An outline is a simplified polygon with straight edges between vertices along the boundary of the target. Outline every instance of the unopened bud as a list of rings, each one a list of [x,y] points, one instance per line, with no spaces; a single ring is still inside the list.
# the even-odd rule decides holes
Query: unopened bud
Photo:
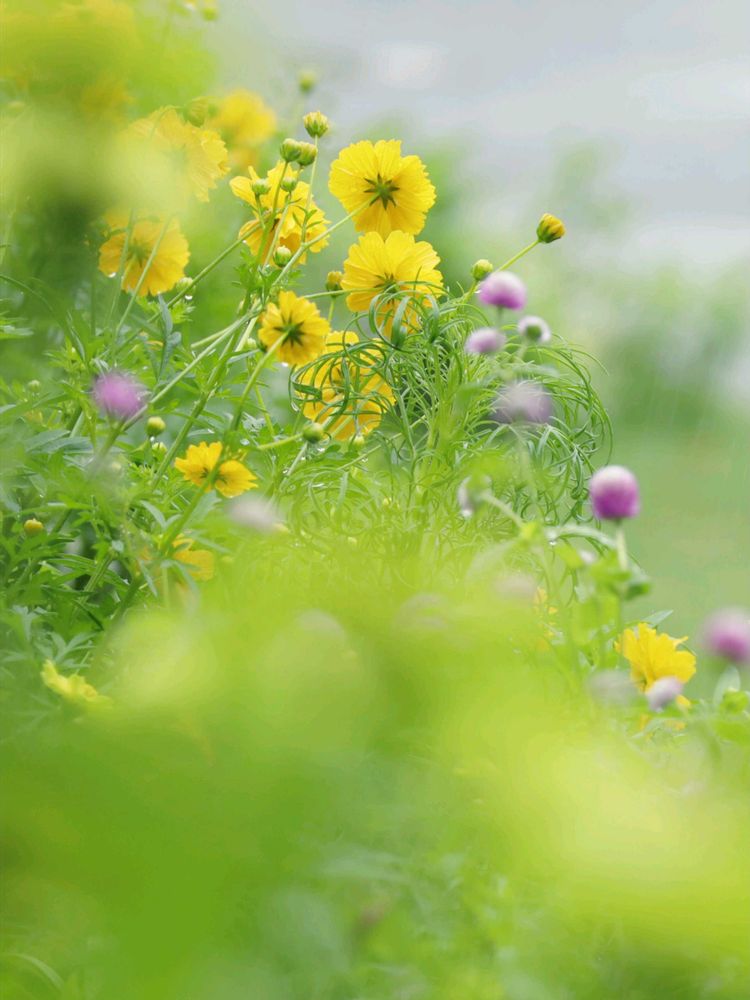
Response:
[[[148,418],[146,425],[147,434],[150,436],[158,436],[163,433],[166,428],[165,421],[160,417],[156,416],[152,416]]]
[[[525,316],[518,322],[518,330],[520,335],[533,343],[541,345],[549,343],[553,337],[549,326],[543,318],[535,316]]]
[[[298,182],[297,177],[287,177],[282,180],[280,184],[280,189],[286,193],[292,193],[297,186]]]
[[[308,134],[313,138],[319,138],[326,134],[330,127],[329,119],[319,111],[315,111],[307,114],[303,117],[303,124]]]
[[[280,145],[280,155],[283,160],[288,163],[295,162],[299,159],[301,143],[297,140],[292,138],[285,138]]]
[[[300,72],[298,79],[299,90],[304,94],[310,93],[314,89],[317,84],[317,74],[310,70]]]
[[[356,448],[362,448],[365,443],[365,437],[361,434],[357,434],[352,440],[352,445]]]
[[[292,252],[287,246],[278,246],[273,255],[273,260],[277,267],[282,268],[292,259]]]
[[[306,142],[299,142],[299,152],[297,160],[301,168],[311,165],[317,157],[317,148],[314,144]]]
[[[189,123],[195,126],[200,127],[204,125],[209,113],[209,100],[205,96],[191,100],[184,106],[184,116]]]
[[[44,531],[44,526],[42,522],[35,518],[28,518],[23,525],[23,530],[28,537],[33,537]]]
[[[310,443],[316,443],[322,440],[325,435],[324,427],[319,423],[315,422],[311,422],[302,430],[302,436],[304,440]]]
[[[152,449],[153,453],[157,456],[163,456],[167,454],[167,447],[164,442],[160,441],[153,441],[152,444]]]
[[[251,183],[251,190],[256,197],[260,197],[269,193],[271,189],[270,182],[264,178],[258,178]]]
[[[562,238],[566,232],[565,226],[561,220],[546,212],[542,217],[537,228],[537,236],[540,242],[546,243],[550,243]]]
[[[480,259],[474,263],[471,269],[472,278],[477,281],[481,281],[483,279],[493,271],[493,265],[488,259]]]
[[[342,286],[343,274],[341,271],[330,271],[326,278],[325,287],[327,291],[332,292],[341,290]]]
[[[41,387],[40,381],[36,379],[31,379],[27,384],[27,388],[29,392],[33,394],[37,394]]]

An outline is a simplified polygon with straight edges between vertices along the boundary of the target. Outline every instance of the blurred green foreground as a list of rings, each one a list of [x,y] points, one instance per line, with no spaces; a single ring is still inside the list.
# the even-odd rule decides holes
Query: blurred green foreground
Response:
[[[477,565],[464,585],[428,563],[401,565],[387,589],[371,578],[366,561],[346,553],[334,564],[289,553],[284,538],[247,545],[227,578],[212,584],[201,606],[139,616],[115,637],[113,704],[96,706],[76,722],[64,717],[5,750],[3,786],[16,807],[5,815],[6,873],[4,898],[6,942],[4,996],[166,1000],[391,997],[483,998],[746,997],[750,864],[746,838],[749,804],[741,790],[747,764],[725,748],[719,773],[715,737],[692,726],[690,738],[666,749],[638,729],[638,713],[615,722],[559,666],[538,631],[527,602],[502,596],[490,569]],[[273,560],[285,562],[284,582],[263,570]]]

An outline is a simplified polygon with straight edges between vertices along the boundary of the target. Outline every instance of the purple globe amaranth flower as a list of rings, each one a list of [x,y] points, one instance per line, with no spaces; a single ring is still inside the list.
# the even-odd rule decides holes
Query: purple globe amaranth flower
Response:
[[[143,405],[146,395],[146,390],[140,382],[128,374],[115,371],[111,371],[98,377],[95,382],[92,391],[93,398],[100,411],[107,416],[119,420],[125,420],[130,419],[136,415]]]
[[[496,398],[492,414],[493,418],[500,423],[521,423],[544,424],[550,421],[553,409],[551,396],[543,386],[530,380],[523,380],[511,384],[502,389]]]
[[[624,467],[616,465],[610,465],[597,470],[591,478],[589,485],[589,494],[594,515],[598,520],[620,520],[637,516],[640,511],[640,499],[637,479],[631,471]]]
[[[712,653],[735,663],[750,663],[750,613],[737,608],[726,608],[716,612],[706,622],[704,628],[704,644]]]
[[[648,689],[645,693],[645,696],[650,710],[656,712],[661,711],[682,694],[684,685],[679,679],[673,676],[665,676],[656,680]]]
[[[262,497],[243,497],[232,502],[228,509],[229,516],[234,522],[242,527],[261,534],[269,534],[279,530],[283,530],[283,523],[281,515],[272,502]]]
[[[551,341],[552,335],[550,328],[546,321],[540,317],[536,316],[525,316],[518,322],[518,330],[520,334],[528,340],[536,344],[545,344]]]
[[[481,283],[477,292],[477,296],[482,303],[515,310],[520,310],[526,305],[527,293],[524,283],[515,275],[506,271],[495,271],[486,277]]]
[[[483,355],[495,353],[502,349],[506,342],[507,338],[505,334],[495,328],[489,327],[483,327],[473,331],[468,337],[464,346],[465,352],[469,354]]]

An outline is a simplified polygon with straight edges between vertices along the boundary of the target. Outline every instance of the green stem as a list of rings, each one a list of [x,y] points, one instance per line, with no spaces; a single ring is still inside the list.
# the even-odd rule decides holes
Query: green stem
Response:
[[[626,540],[622,522],[618,522],[616,526],[615,535],[615,546],[617,554],[619,568],[627,573],[628,567],[628,558]]]
[[[196,285],[206,277],[211,272],[238,247],[244,243],[244,237],[236,239],[223,250],[193,278],[189,282],[183,289],[167,302],[167,308],[170,309],[181,300],[192,292]]]
[[[508,260],[496,270],[505,270],[536,247],[541,241],[537,239]]]
[[[115,328],[114,334],[115,340],[117,335],[126,321],[139,294],[144,282],[166,234],[173,217],[169,216],[165,221],[158,238],[153,246],[146,264],[143,268],[124,311]]]

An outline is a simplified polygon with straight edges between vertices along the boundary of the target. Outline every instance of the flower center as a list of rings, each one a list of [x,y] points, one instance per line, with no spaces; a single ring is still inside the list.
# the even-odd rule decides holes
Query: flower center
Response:
[[[384,208],[387,208],[390,203],[395,203],[394,195],[399,189],[392,179],[384,179],[379,173],[375,179],[366,179],[367,186],[365,190],[369,193],[373,194],[373,202],[380,200]]]
[[[133,240],[130,245],[129,250],[130,257],[140,264],[144,264],[150,256],[152,248],[145,243]]]
[[[284,337],[284,343],[290,342],[294,344],[300,343],[304,337],[304,329],[303,324],[298,323],[294,323],[290,321],[282,328],[281,332]]]

